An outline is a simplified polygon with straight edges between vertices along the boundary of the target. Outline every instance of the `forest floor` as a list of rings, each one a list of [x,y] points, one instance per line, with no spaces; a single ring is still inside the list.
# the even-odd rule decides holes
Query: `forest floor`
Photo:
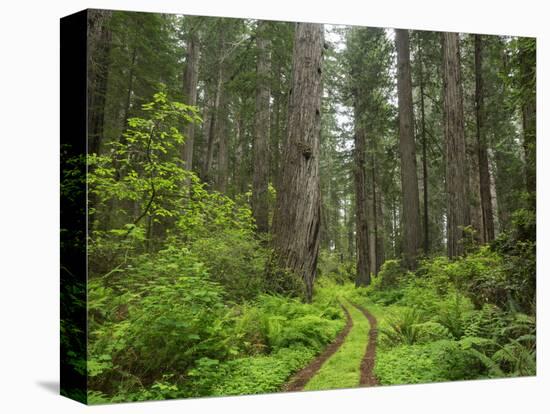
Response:
[[[292,377],[285,387],[285,391],[316,390],[322,390],[340,388],[349,388],[359,386],[373,386],[379,384],[373,372],[376,354],[377,328],[377,321],[374,315],[361,306],[352,303],[342,298],[340,302],[347,318],[346,325],[333,342],[318,357]]]

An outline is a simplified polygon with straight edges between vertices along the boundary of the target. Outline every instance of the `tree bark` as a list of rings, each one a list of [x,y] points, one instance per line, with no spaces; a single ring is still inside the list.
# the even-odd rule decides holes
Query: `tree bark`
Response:
[[[187,105],[195,106],[197,102],[198,69],[199,67],[199,47],[197,34],[192,27],[188,37],[186,64],[184,76],[184,98]],[[184,168],[191,171],[193,164],[193,158],[195,123],[189,122],[185,125],[183,133],[185,140],[183,148],[182,158],[184,162]]]
[[[449,258],[454,258],[464,253],[464,228],[470,224],[467,188],[466,153],[464,130],[463,97],[461,78],[459,41],[458,33],[442,33],[443,53],[444,95],[444,126],[446,146],[446,178],[447,200],[447,248]]]
[[[257,65],[256,74],[257,78],[256,89],[255,117],[253,151],[253,177],[252,200],[252,208],[253,216],[256,222],[257,230],[260,234],[268,232],[269,195],[268,190],[270,169],[269,164],[270,104],[270,95],[269,78],[271,69],[270,48],[270,42],[266,35],[267,22],[261,20],[258,24],[256,39],[257,51]]]
[[[202,177],[203,181],[211,183],[213,181],[211,174],[214,152],[214,146],[216,139],[218,126],[218,122],[220,103],[221,96],[223,92],[223,74],[222,65],[220,61],[217,76],[215,92],[212,106],[209,109],[210,119],[206,129],[204,130],[208,133],[206,137],[206,151],[202,171]]]
[[[424,254],[428,256],[430,248],[429,225],[429,199],[428,176],[427,144],[425,108],[425,99],[424,68],[423,70],[424,61],[421,46],[419,48],[419,70],[420,98],[421,120],[422,157],[423,199],[423,225],[424,237],[423,244]]]
[[[408,269],[416,268],[416,260],[421,243],[421,233],[419,199],[416,159],[416,151],[414,135],[414,120],[412,96],[412,87],[410,63],[409,36],[407,30],[397,29],[396,33],[397,65],[398,76],[397,80],[398,92],[400,149],[401,161],[401,177],[403,197],[404,253],[404,262]]]
[[[90,10],[88,13],[88,40],[89,44],[88,81],[88,152],[91,153],[99,154],[103,137],[104,127],[107,85],[110,61],[110,54],[112,39],[112,33],[108,25],[111,15],[111,11],[97,10]]]
[[[218,110],[218,116],[216,124],[216,140],[218,143],[218,150],[216,182],[216,188],[220,193],[226,193],[227,189],[229,169],[229,133],[228,112],[227,103],[228,105],[227,93],[222,88]]]
[[[358,97],[356,97],[355,120],[355,134],[354,139],[355,143],[354,156],[354,162],[355,200],[356,204],[355,208],[356,218],[356,277],[355,282],[356,286],[368,286],[371,281],[371,264],[369,242],[368,213],[367,178],[366,167],[366,137],[365,130],[362,124],[360,111],[358,107]]]
[[[280,267],[286,269],[302,278],[305,286],[305,296],[307,301],[311,301],[314,281],[316,277],[320,238],[320,189],[319,170],[322,82],[323,24],[297,23],[294,42],[292,87],[288,115],[288,133],[284,151],[281,184],[277,196],[277,206],[273,220],[273,239],[274,253]]]
[[[474,41],[475,45],[475,100],[476,122],[476,134],[478,150],[479,178],[482,227],[481,238],[482,243],[488,243],[494,240],[494,225],[491,195],[491,185],[488,156],[486,133],[485,134],[484,125],[483,84],[482,67],[482,40],[481,35],[475,35]]]
[[[529,195],[529,207],[536,210],[536,80],[536,43],[532,45],[529,43],[537,41],[525,38],[520,44],[519,50],[520,62],[520,80],[522,96],[522,103],[521,107],[523,135],[524,141],[523,143],[525,156],[525,175],[526,189]]]

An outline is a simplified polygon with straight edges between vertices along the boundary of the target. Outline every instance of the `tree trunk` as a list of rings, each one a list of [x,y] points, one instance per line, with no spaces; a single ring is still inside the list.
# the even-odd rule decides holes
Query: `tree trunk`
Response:
[[[198,69],[199,67],[199,48],[197,35],[192,28],[188,36],[186,67],[184,75],[184,98],[187,105],[195,106],[197,102]],[[191,170],[193,165],[193,156],[194,140],[195,124],[192,122],[187,122],[184,128],[183,134],[185,139],[182,156],[184,163],[184,168]]]
[[[105,116],[105,108],[107,89],[107,84],[110,60],[110,54],[112,39],[112,33],[108,25],[111,15],[111,11],[95,10],[88,11],[88,48],[89,46],[88,78],[88,152],[91,153],[99,154],[103,137],[103,133]]]
[[[482,227],[481,238],[482,243],[488,243],[494,240],[494,228],[493,213],[491,195],[491,185],[486,134],[484,128],[483,84],[482,69],[482,40],[481,35],[475,35],[474,41],[475,43],[475,99],[476,121],[476,134],[478,150],[479,178]]]
[[[216,140],[218,143],[218,150],[216,182],[216,190],[226,194],[228,181],[229,157],[229,135],[228,112],[227,104],[228,105],[227,93],[222,88],[219,104],[217,121],[216,122]]]
[[[412,96],[412,87],[410,63],[409,38],[407,30],[397,29],[396,34],[397,63],[398,75],[397,83],[398,89],[399,123],[399,128],[401,163],[401,176],[403,197],[404,253],[404,260],[406,267],[413,270],[416,266],[416,259],[421,242],[421,234],[419,200],[416,160],[416,152],[414,136],[414,120]]]
[[[355,123],[355,134],[354,138],[355,142],[354,157],[355,164],[354,173],[355,177],[356,227],[356,278],[355,282],[356,286],[368,286],[371,281],[371,266],[369,242],[368,213],[367,178],[366,169],[366,139],[365,130],[362,124],[360,112],[357,107],[357,96],[356,98]]]
[[[422,154],[423,186],[423,217],[424,221],[423,224],[424,238],[423,243],[424,254],[428,256],[430,248],[429,229],[429,206],[428,171],[427,148],[427,142],[425,109],[424,72],[423,67],[424,63],[423,56],[420,51],[419,55],[420,59],[419,65],[420,69],[419,71],[420,95],[421,117]]]
[[[320,239],[320,191],[319,168],[322,84],[323,24],[297,23],[294,42],[292,87],[288,115],[288,133],[284,151],[281,184],[277,196],[277,206],[273,220],[273,240],[274,252],[280,267],[288,270],[303,279],[305,286],[305,296],[307,301],[311,301],[316,273]]]
[[[256,40],[257,49],[258,53],[256,74],[257,78],[256,91],[255,118],[253,156],[253,174],[252,207],[253,216],[256,222],[258,233],[264,233],[268,232],[269,195],[268,190],[270,169],[269,164],[270,104],[270,95],[269,78],[271,69],[270,54],[270,42],[266,36],[267,22],[261,20],[258,24]]]
[[[524,142],[523,142],[525,157],[525,173],[526,189],[529,195],[529,207],[536,210],[536,80],[536,44],[530,44],[537,41],[533,39],[524,38],[520,44],[519,50],[520,62],[521,89],[523,98],[521,107],[523,134]]]
[[[376,191],[379,187],[375,185],[375,194],[376,216],[376,249],[376,272],[378,273],[385,261],[384,228],[384,220],[383,197],[383,193]]]
[[[449,258],[454,258],[464,253],[464,228],[470,224],[467,189],[466,152],[464,132],[463,97],[461,78],[459,42],[458,33],[442,33],[443,41],[444,105],[444,126],[446,146],[446,174],[447,204],[447,248]]]
[[[211,173],[214,154],[214,145],[219,133],[220,104],[223,92],[223,78],[224,74],[223,69],[223,51],[224,39],[222,27],[220,27],[218,37],[218,47],[217,56],[218,56],[216,84],[213,102],[211,107],[209,109],[210,115],[210,119],[208,127],[208,135],[205,137],[206,141],[206,153],[203,162],[201,177],[204,182],[213,183],[212,171]]]

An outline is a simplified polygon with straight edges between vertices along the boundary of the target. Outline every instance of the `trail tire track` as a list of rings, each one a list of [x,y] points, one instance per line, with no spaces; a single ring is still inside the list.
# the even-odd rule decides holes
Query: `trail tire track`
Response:
[[[378,337],[377,319],[368,310],[361,306],[356,304],[352,304],[363,313],[368,320],[370,325],[366,350],[360,368],[361,375],[360,376],[360,386],[375,386],[380,384],[374,374],[374,369],[376,354],[377,337]]]
[[[340,304],[346,315],[346,325],[331,344],[316,358],[309,364],[301,370],[297,372],[285,386],[283,391],[301,391],[312,377],[315,376],[322,366],[341,346],[344,342],[353,325],[353,321],[349,312],[346,307]]]

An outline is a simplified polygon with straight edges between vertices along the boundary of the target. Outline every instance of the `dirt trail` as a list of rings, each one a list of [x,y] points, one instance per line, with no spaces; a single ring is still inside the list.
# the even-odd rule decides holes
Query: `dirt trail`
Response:
[[[294,375],[284,388],[283,391],[301,391],[307,383],[320,369],[325,362],[340,348],[353,325],[353,322],[348,310],[342,305],[341,306],[345,313],[346,317],[346,324],[343,330],[338,335],[334,341],[316,358],[308,365]]]
[[[361,373],[360,380],[360,386],[375,386],[380,384],[374,374],[374,367],[376,354],[377,336],[378,336],[377,321],[373,314],[371,314],[368,310],[357,304],[352,304],[363,313],[368,320],[370,325],[369,337],[365,353],[360,368]]]

